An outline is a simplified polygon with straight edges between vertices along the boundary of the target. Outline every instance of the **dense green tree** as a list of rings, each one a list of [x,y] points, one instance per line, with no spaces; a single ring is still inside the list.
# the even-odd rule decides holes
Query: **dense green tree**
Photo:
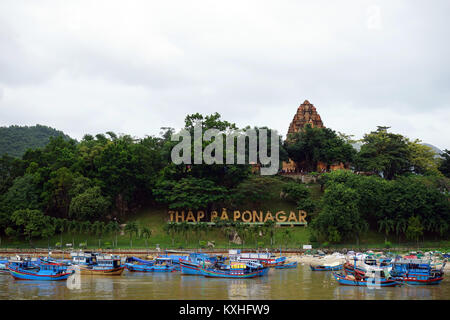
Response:
[[[450,178],[450,150],[447,150],[447,149],[441,154],[442,158],[439,167],[439,171],[448,178]]]
[[[284,146],[290,158],[296,162],[304,166],[307,171],[316,171],[318,162],[323,162],[329,165],[337,163],[351,163],[355,157],[356,151],[353,147],[331,129],[327,128],[314,128],[309,125],[306,125],[303,130],[288,136]]]
[[[418,216],[411,216],[408,220],[408,226],[406,230],[406,237],[410,240],[414,240],[418,242],[419,238],[423,235],[423,229],[424,229]]]
[[[110,207],[110,203],[108,199],[101,194],[100,188],[96,186],[88,189],[84,192],[80,194],[73,198],[70,204],[69,210],[69,214],[72,218],[80,220],[88,220],[92,221],[103,218],[107,212],[108,208]]]
[[[410,146],[408,144],[408,139],[401,135],[388,132],[389,127],[381,127],[379,126],[377,130],[365,135],[363,139],[363,144],[356,158],[356,168],[361,171],[367,171],[374,172],[388,179],[392,179],[396,176],[410,171],[412,167]]]
[[[439,166],[439,159],[436,152],[430,147],[426,145],[422,144],[420,140],[413,141],[408,141],[409,156],[409,160],[412,166],[412,171],[419,174],[439,174],[438,168]]]
[[[329,186],[325,191],[322,201],[322,208],[318,216],[312,222],[312,226],[316,232],[319,238],[332,242],[338,242],[341,240],[355,238],[358,242],[360,234],[367,230],[368,225],[361,215],[358,209],[358,205],[359,197],[357,192],[343,184],[338,183]]]
[[[12,215],[11,219],[17,228],[19,228],[21,234],[23,234],[32,246],[32,238],[41,237],[44,230],[44,235],[48,235],[47,234],[44,229],[48,228],[47,222],[44,215],[42,211],[38,210],[27,209],[23,209],[19,210],[16,210]]]
[[[167,204],[172,209],[209,209],[213,204],[218,205],[227,199],[228,195],[228,191],[225,187],[216,185],[212,180],[189,177],[176,181],[160,181],[156,186],[154,193],[155,197],[159,202]]]

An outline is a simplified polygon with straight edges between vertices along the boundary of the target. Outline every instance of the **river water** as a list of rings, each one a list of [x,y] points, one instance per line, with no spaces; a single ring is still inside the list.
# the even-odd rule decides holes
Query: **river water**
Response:
[[[407,300],[418,299],[429,300],[450,299],[450,279],[445,278],[441,284],[434,286],[408,286],[374,289],[370,288],[341,286],[335,281],[330,272],[312,272],[307,265],[300,266],[296,269],[271,269],[268,275],[263,277],[250,279],[232,279],[206,278],[201,276],[183,275],[179,272],[165,273],[134,273],[126,271],[120,276],[78,276],[63,282],[41,281],[25,281],[15,280],[8,274],[0,274],[0,299],[49,299],[53,300],[66,299],[107,299],[168,300],[206,300],[210,299],[221,300],[257,299],[262,300],[310,300],[314,299],[339,300]]]

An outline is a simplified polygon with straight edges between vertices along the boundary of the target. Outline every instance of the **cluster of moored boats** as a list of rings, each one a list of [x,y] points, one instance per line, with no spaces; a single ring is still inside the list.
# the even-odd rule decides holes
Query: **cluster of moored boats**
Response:
[[[9,272],[14,279],[25,280],[66,280],[71,275],[79,271],[81,275],[121,276],[125,269],[130,272],[179,272],[183,274],[198,275],[208,277],[233,278],[252,278],[266,275],[271,267],[279,269],[297,268],[297,262],[288,262],[286,257],[277,257],[272,253],[242,253],[238,250],[230,250],[228,258],[221,255],[210,255],[205,253],[169,254],[160,255],[154,259],[147,260],[136,257],[121,258],[121,256],[91,252],[71,252],[71,259],[55,259],[50,257],[30,258],[22,258],[18,256],[11,258],[0,258],[0,271]]]
[[[19,256],[7,258],[0,258],[0,272],[9,273],[14,279],[25,280],[65,280],[78,271],[82,275],[119,276],[126,270],[130,272],[178,272],[182,274],[221,278],[253,278],[267,275],[269,268],[282,269],[297,268],[297,262],[289,262],[286,257],[268,252],[258,253],[242,253],[238,250],[230,250],[228,256],[210,254],[198,252],[176,254],[167,252],[152,259],[147,260],[132,256],[124,258],[115,255],[92,252],[72,252],[69,259],[54,259],[49,256],[37,258],[23,258]],[[444,278],[445,259],[440,266],[432,262],[431,258],[412,256],[390,256],[376,257],[363,254],[352,254],[345,256],[345,261],[310,265],[311,271],[331,271],[334,278],[340,285],[357,286],[373,286],[384,287],[402,285],[428,285],[439,284]]]
[[[377,258],[360,254],[355,254],[346,257],[345,263],[340,262],[326,263],[318,265],[310,265],[311,271],[331,271],[334,278],[340,285],[355,286],[365,286],[388,287],[403,285],[435,285],[441,283],[444,277],[444,271],[446,260],[444,260],[442,264],[438,265],[432,262],[431,258],[419,258],[413,255],[408,256],[382,257]]]

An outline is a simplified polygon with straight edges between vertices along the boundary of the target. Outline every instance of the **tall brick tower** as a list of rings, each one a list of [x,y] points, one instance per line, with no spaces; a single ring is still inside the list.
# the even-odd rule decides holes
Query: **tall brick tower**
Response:
[[[289,137],[289,135],[300,131],[309,123],[312,127],[325,128],[321,119],[321,118],[313,104],[312,104],[306,99],[298,108],[296,113],[289,127],[287,134],[287,140]],[[301,164],[299,165],[289,158],[289,162],[282,162],[282,169],[286,172],[298,172],[301,168]],[[326,169],[326,164],[319,163],[317,170],[321,170],[324,166]]]
[[[311,124],[312,127],[324,128],[324,126],[320,116],[317,112],[315,107],[306,99],[298,108],[296,113],[289,127],[288,134],[294,133],[299,131],[307,124]]]

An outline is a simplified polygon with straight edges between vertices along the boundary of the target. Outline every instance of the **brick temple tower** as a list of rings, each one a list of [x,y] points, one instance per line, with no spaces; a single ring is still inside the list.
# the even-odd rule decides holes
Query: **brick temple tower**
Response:
[[[294,133],[299,132],[306,124],[310,124],[312,128],[313,127],[324,128],[324,126],[320,116],[317,112],[316,108],[306,99],[298,108],[296,113],[292,121],[289,126],[288,135]]]
[[[287,134],[287,139],[289,139],[289,135],[301,131],[308,123],[312,127],[325,128],[320,116],[317,112],[316,108],[306,99],[298,108],[296,113],[289,127]],[[298,172],[302,169],[302,165],[296,163],[291,159],[287,162],[282,162],[282,169],[286,172]],[[319,172],[323,170],[331,169],[332,170],[344,168],[344,164],[340,163],[336,164],[327,164],[319,162],[316,169]]]

